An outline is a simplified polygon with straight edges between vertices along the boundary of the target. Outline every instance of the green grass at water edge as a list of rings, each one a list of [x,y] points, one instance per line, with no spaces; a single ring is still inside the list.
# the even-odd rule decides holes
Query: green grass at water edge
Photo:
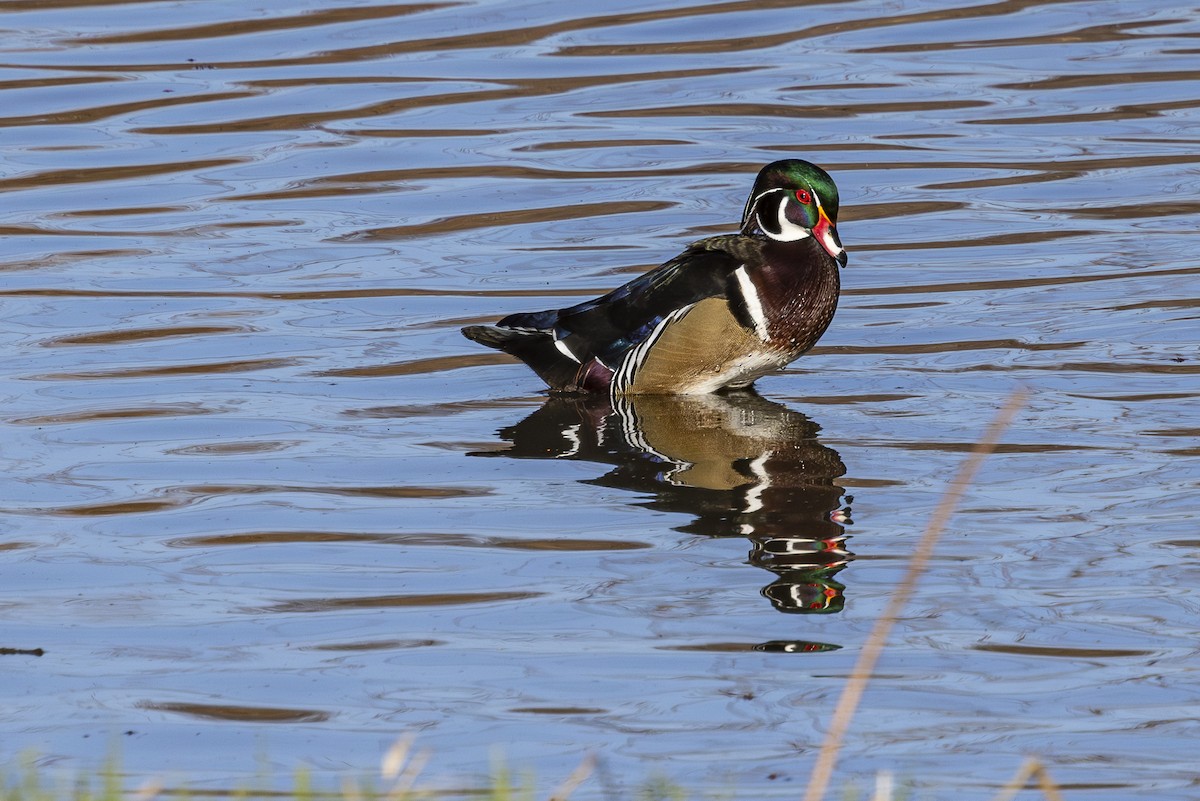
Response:
[[[87,774],[40,766],[33,757],[27,756],[14,768],[0,769],[0,801],[139,801],[225,798],[234,801],[249,801],[263,799],[293,801],[450,801],[455,798],[473,801],[539,801],[533,774],[523,771],[518,776],[501,760],[496,760],[487,784],[479,787],[451,788],[426,786],[390,787],[377,777],[349,775],[325,788],[317,787],[309,769],[301,768],[294,772],[290,789],[264,789],[270,783],[267,775],[260,777],[260,786],[247,785],[234,788],[200,789],[181,785],[169,785],[154,777],[144,777],[137,786],[127,788],[127,783],[137,779],[121,773],[118,759],[110,758],[95,773]],[[694,794],[665,776],[657,775],[646,779],[627,793],[603,792],[604,798],[615,801],[734,801],[737,792]],[[840,801],[864,801],[872,796],[871,792],[850,785],[838,797]],[[907,801],[913,797],[904,787],[890,801]],[[550,791],[544,798],[555,799],[555,791]]]

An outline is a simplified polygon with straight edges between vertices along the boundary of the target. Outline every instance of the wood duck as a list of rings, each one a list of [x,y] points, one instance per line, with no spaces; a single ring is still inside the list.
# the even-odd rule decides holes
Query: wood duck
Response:
[[[692,243],[678,256],[601,297],[567,308],[509,315],[494,325],[470,325],[461,330],[467,338],[524,360],[556,393],[606,393],[613,397],[638,394],[701,394],[748,386],[760,376],[783,367],[811,348],[826,330],[835,312],[840,285],[838,268],[848,260],[835,228],[839,201],[835,183],[822,168],[797,158],[773,162],[760,170],[744,209],[739,233],[711,237]]]

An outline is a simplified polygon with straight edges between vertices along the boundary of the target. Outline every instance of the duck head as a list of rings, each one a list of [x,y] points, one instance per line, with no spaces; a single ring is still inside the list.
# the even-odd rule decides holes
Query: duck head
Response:
[[[829,255],[844,267],[848,259],[836,230],[839,201],[837,189],[831,177],[820,167],[800,159],[786,159],[767,164],[759,173],[744,209],[741,226],[742,234],[765,236],[776,241],[791,242],[813,237]]]

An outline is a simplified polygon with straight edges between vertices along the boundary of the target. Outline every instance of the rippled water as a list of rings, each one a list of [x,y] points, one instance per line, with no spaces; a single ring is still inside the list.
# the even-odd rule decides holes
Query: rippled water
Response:
[[[434,751],[428,773],[452,784],[485,773],[494,745],[550,783],[594,749],[605,769],[579,792],[595,797],[660,771],[694,790],[752,798],[797,796],[844,678],[949,477],[1015,383],[1030,385],[1034,398],[974,487],[888,649],[843,757],[841,782],[892,768],[929,798],[986,797],[1032,753],[1077,797],[1191,799],[1197,779],[1197,469],[1200,24],[1195,7],[1164,2],[785,2],[439,3],[14,0],[0,5],[0,259],[3,557],[0,723],[4,754],[34,749],[47,765],[93,765],[118,738],[131,773],[182,775],[214,788],[243,784],[263,766],[366,771],[401,731]],[[458,326],[593,295],[675,254],[687,240],[733,227],[756,168],[787,155],[818,161],[839,181],[848,265],[840,313],[820,346],[787,371],[759,381],[760,396],[606,404],[546,400],[533,373],[460,337]]]

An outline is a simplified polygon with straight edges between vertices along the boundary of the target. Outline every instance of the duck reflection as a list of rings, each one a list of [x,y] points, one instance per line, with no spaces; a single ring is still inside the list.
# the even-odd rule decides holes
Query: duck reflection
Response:
[[[648,494],[647,507],[692,515],[695,519],[678,530],[710,537],[745,537],[750,543],[749,562],[776,575],[761,592],[778,611],[794,613],[832,613],[842,610],[844,586],[834,578],[853,556],[844,546],[850,510],[835,480],[846,472],[838,453],[818,440],[819,427],[806,416],[749,391],[719,395],[687,396],[636,396],[627,398],[553,397],[527,418],[498,432],[512,444],[508,450],[486,454],[520,458],[565,458],[612,464],[614,469],[592,483]]]

